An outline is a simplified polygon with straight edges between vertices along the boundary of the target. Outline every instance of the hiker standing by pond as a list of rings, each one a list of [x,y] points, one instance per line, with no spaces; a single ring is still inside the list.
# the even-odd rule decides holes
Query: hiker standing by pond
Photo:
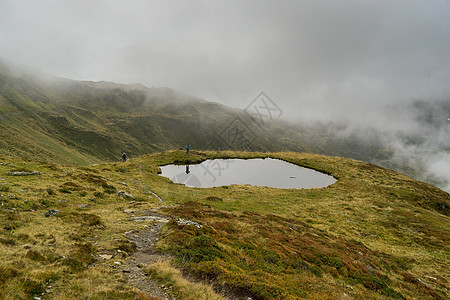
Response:
[[[127,158],[126,153],[123,153],[122,156],[122,161],[125,162],[126,162]]]
[[[186,146],[186,153],[189,153],[190,147],[190,146],[188,143]]]

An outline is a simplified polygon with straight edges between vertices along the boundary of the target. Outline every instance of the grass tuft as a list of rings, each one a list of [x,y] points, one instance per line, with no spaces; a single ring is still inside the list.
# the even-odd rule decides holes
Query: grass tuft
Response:
[[[226,298],[215,293],[212,287],[206,284],[199,282],[194,283],[185,279],[181,274],[180,271],[171,266],[170,261],[161,261],[148,266],[147,269],[148,274],[154,279],[163,284],[169,294],[178,299],[195,300],[200,299],[221,300]]]

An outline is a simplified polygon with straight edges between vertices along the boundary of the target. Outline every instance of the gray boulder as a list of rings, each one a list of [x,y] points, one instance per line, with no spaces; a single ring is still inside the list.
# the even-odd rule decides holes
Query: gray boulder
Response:
[[[60,213],[61,213],[61,211],[53,209],[51,209],[45,213],[44,214],[45,217],[48,217],[56,215]]]
[[[117,196],[122,197],[129,200],[133,200],[135,198],[134,196],[130,194],[120,190],[120,191],[117,192]]]

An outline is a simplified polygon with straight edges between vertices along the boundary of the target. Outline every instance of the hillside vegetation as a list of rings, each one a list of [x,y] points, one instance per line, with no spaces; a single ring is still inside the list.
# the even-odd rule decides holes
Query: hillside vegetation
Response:
[[[125,163],[109,162],[80,167],[23,160],[7,156],[0,157],[0,256],[0,295],[6,299],[26,299],[37,296],[48,299],[152,299],[151,295],[131,284],[124,275],[128,271],[125,267],[137,247],[127,238],[130,233],[146,233],[158,226],[152,217],[157,212],[169,220],[163,227],[154,248],[165,261],[139,266],[145,275],[166,288],[168,293],[182,299],[198,299],[202,293],[211,298],[294,299],[346,299],[449,299],[449,217],[450,195],[434,187],[380,167],[360,161],[336,157],[288,152],[276,153],[195,151],[189,154],[179,151],[167,151],[133,158]],[[329,187],[318,189],[281,189],[235,185],[216,188],[188,188],[158,175],[159,166],[171,163],[191,163],[219,157],[268,157],[277,158],[333,175],[338,181]],[[179,270],[192,281],[182,281]],[[214,288],[216,295],[206,292],[207,286]],[[135,221],[137,217],[149,217],[144,221]],[[206,287],[195,286],[200,279]],[[191,222],[180,222],[180,218]]]
[[[210,102],[178,92],[168,88],[149,88],[139,84],[120,84],[105,82],[86,82],[41,75],[31,75],[25,71],[19,72],[0,63],[0,154],[55,163],[82,165],[102,161],[117,161],[123,151],[134,156],[172,149],[178,149],[189,143],[196,149],[219,150],[247,150],[266,152],[283,151],[310,152],[349,157],[365,160],[375,157],[380,160],[389,158],[390,153],[380,145],[372,144],[357,140],[344,140],[329,133],[325,129],[295,125],[286,122],[267,119],[262,123],[258,116],[252,116],[241,110],[230,108],[220,104]],[[249,104],[253,99],[245,99],[243,106]],[[240,136],[228,136],[238,131]]]

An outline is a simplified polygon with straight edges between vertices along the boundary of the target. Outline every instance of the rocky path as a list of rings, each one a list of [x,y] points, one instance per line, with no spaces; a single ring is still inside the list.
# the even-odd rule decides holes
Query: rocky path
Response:
[[[148,276],[145,270],[145,267],[150,264],[166,258],[168,257],[157,252],[155,248],[155,244],[158,239],[161,228],[170,220],[165,216],[160,214],[155,211],[146,211],[142,217],[132,217],[130,220],[138,222],[143,221],[151,221],[154,223],[144,230],[126,232],[125,235],[130,241],[136,245],[136,251],[128,257],[122,268],[122,272],[125,279],[140,290],[153,297],[160,299],[172,299],[166,290]]]

